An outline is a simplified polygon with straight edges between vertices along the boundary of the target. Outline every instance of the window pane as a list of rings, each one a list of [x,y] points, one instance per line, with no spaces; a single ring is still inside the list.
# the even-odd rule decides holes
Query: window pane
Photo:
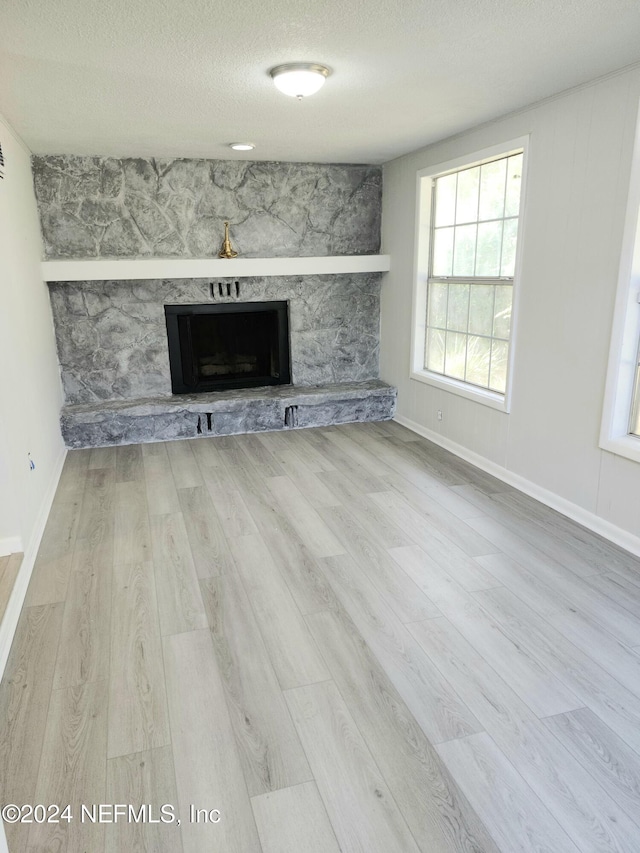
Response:
[[[503,159],[485,164],[481,167],[480,190],[480,200],[479,219],[484,220],[502,218],[504,209],[507,159]]]
[[[475,386],[504,394],[506,390],[513,293],[512,280],[514,276],[523,162],[523,154],[515,154],[473,166],[436,178],[432,187],[435,194],[431,238],[431,263],[428,293],[425,350],[425,368]],[[640,430],[640,403],[635,411],[631,427]]]
[[[495,285],[472,285],[470,289],[469,332],[478,335],[492,336],[493,328],[494,302]]]
[[[502,257],[500,275],[506,277],[514,277],[517,234],[518,223],[518,219],[504,220],[503,240],[502,245]]]
[[[517,216],[519,212],[521,189],[521,182],[523,163],[523,154],[522,153],[508,157],[507,168],[507,180],[506,193],[505,216]]]
[[[636,375],[635,391],[634,393],[635,401],[634,413],[632,417],[632,422],[630,427],[630,431],[632,435],[640,436],[640,406],[638,401],[640,393],[640,369]]]
[[[455,331],[459,331],[466,332],[468,323],[469,299],[469,284],[450,284],[449,289],[448,309],[447,318],[447,329]]]
[[[502,223],[498,221],[482,223],[478,225],[478,231],[475,276],[498,276],[500,273],[500,264],[502,229]]]
[[[473,225],[459,226],[455,228],[455,243],[453,273],[456,276],[473,276],[474,272],[475,254],[477,225]]]
[[[447,289],[448,285],[444,284],[434,283],[429,285],[428,294],[428,326],[436,326],[442,328],[446,328],[447,305]]]
[[[453,378],[464,379],[465,371],[466,345],[467,335],[447,331],[446,339],[445,374]]]
[[[478,216],[478,203],[479,187],[480,167],[476,167],[458,172],[456,215],[456,223],[475,222]]]
[[[425,368],[432,371],[440,373],[444,373],[444,354],[445,332],[437,330],[429,329],[427,335],[427,340]]]
[[[483,387],[488,388],[491,345],[491,339],[473,336],[469,336],[467,346],[466,376],[465,377],[466,381]]]
[[[511,285],[496,285],[493,337],[508,340],[510,335],[513,289]]]
[[[434,230],[433,276],[452,276],[454,227],[448,227]]]
[[[494,340],[492,344],[491,366],[489,388],[500,393],[504,394],[506,390],[507,358],[508,350],[508,345],[506,342]]]
[[[632,410],[631,423],[629,429],[630,433],[634,435],[640,436],[640,350],[638,356],[638,363],[636,367],[636,371],[633,396],[632,397]]]
[[[456,193],[457,174],[456,173],[436,179],[436,195],[435,226],[454,225]]]

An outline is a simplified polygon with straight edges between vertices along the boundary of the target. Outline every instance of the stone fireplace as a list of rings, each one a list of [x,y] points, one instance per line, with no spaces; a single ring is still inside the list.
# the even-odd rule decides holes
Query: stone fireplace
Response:
[[[378,378],[380,273],[347,275],[247,278],[239,280],[222,279],[213,283],[205,280],[93,281],[50,283],[49,287],[65,398],[68,404],[85,404],[153,397],[170,397],[172,393],[165,305],[182,306],[189,310],[198,305],[227,306],[280,302],[288,303],[291,383],[298,386],[312,386],[369,380]]]
[[[372,166],[35,156],[34,177],[45,247],[44,276],[49,285],[66,404],[61,419],[67,445],[80,447],[392,418],[396,392],[378,379],[381,273],[367,271],[384,267],[352,262],[379,251],[381,170]],[[304,274],[261,273],[271,258],[284,259],[279,268],[289,270],[295,260],[310,261],[330,260],[336,273],[318,274],[311,263],[303,263]],[[215,261],[224,219],[231,221],[231,237],[241,254],[240,260]],[[211,256],[206,270],[224,270],[223,277],[158,277],[170,269],[199,267]],[[130,264],[152,263],[156,277],[134,278]],[[256,331],[266,304],[280,305],[267,323],[267,333]],[[65,265],[74,274],[79,262],[88,277],[64,278],[58,271]],[[258,274],[239,271],[249,262]],[[222,318],[228,322],[225,333],[217,323]],[[277,325],[277,343],[269,337]]]
[[[49,285],[62,379],[67,403],[62,414],[63,436],[71,448],[278,429],[390,418],[395,410],[396,391],[378,380],[380,273],[342,275],[251,278],[210,282],[199,280],[102,281],[58,282]],[[192,310],[200,306],[223,308],[259,306],[275,302],[288,305],[291,383],[229,390],[173,394],[165,308]]]

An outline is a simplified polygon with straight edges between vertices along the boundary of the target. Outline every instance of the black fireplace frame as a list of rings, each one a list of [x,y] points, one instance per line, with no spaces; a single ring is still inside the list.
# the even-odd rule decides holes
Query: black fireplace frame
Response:
[[[269,302],[254,302],[207,304],[164,304],[167,330],[172,390],[173,394],[184,394],[244,388],[261,387],[272,385],[287,385],[291,383],[289,320],[289,301],[271,301]],[[179,317],[203,314],[235,314],[248,312],[256,313],[265,312],[276,312],[278,324],[278,341],[279,377],[271,377],[267,376],[247,379],[230,379],[202,380],[189,384],[185,379],[182,351],[180,343]]]

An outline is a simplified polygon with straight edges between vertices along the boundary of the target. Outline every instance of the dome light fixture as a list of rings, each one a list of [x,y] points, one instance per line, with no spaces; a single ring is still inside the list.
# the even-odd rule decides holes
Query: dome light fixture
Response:
[[[269,72],[277,88],[283,93],[300,100],[319,91],[326,79],[331,73],[331,69],[323,65],[315,63],[288,63],[274,67]]]
[[[234,143],[230,143],[229,146],[231,149],[239,151],[249,151],[254,149],[255,145],[251,143],[243,142],[236,142]]]

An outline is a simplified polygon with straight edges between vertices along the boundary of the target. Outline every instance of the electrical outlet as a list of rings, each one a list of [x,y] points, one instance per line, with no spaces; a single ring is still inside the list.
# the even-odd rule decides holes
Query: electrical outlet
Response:
[[[443,414],[442,410],[438,410],[437,413],[437,419],[438,421],[442,421],[443,419]]]

